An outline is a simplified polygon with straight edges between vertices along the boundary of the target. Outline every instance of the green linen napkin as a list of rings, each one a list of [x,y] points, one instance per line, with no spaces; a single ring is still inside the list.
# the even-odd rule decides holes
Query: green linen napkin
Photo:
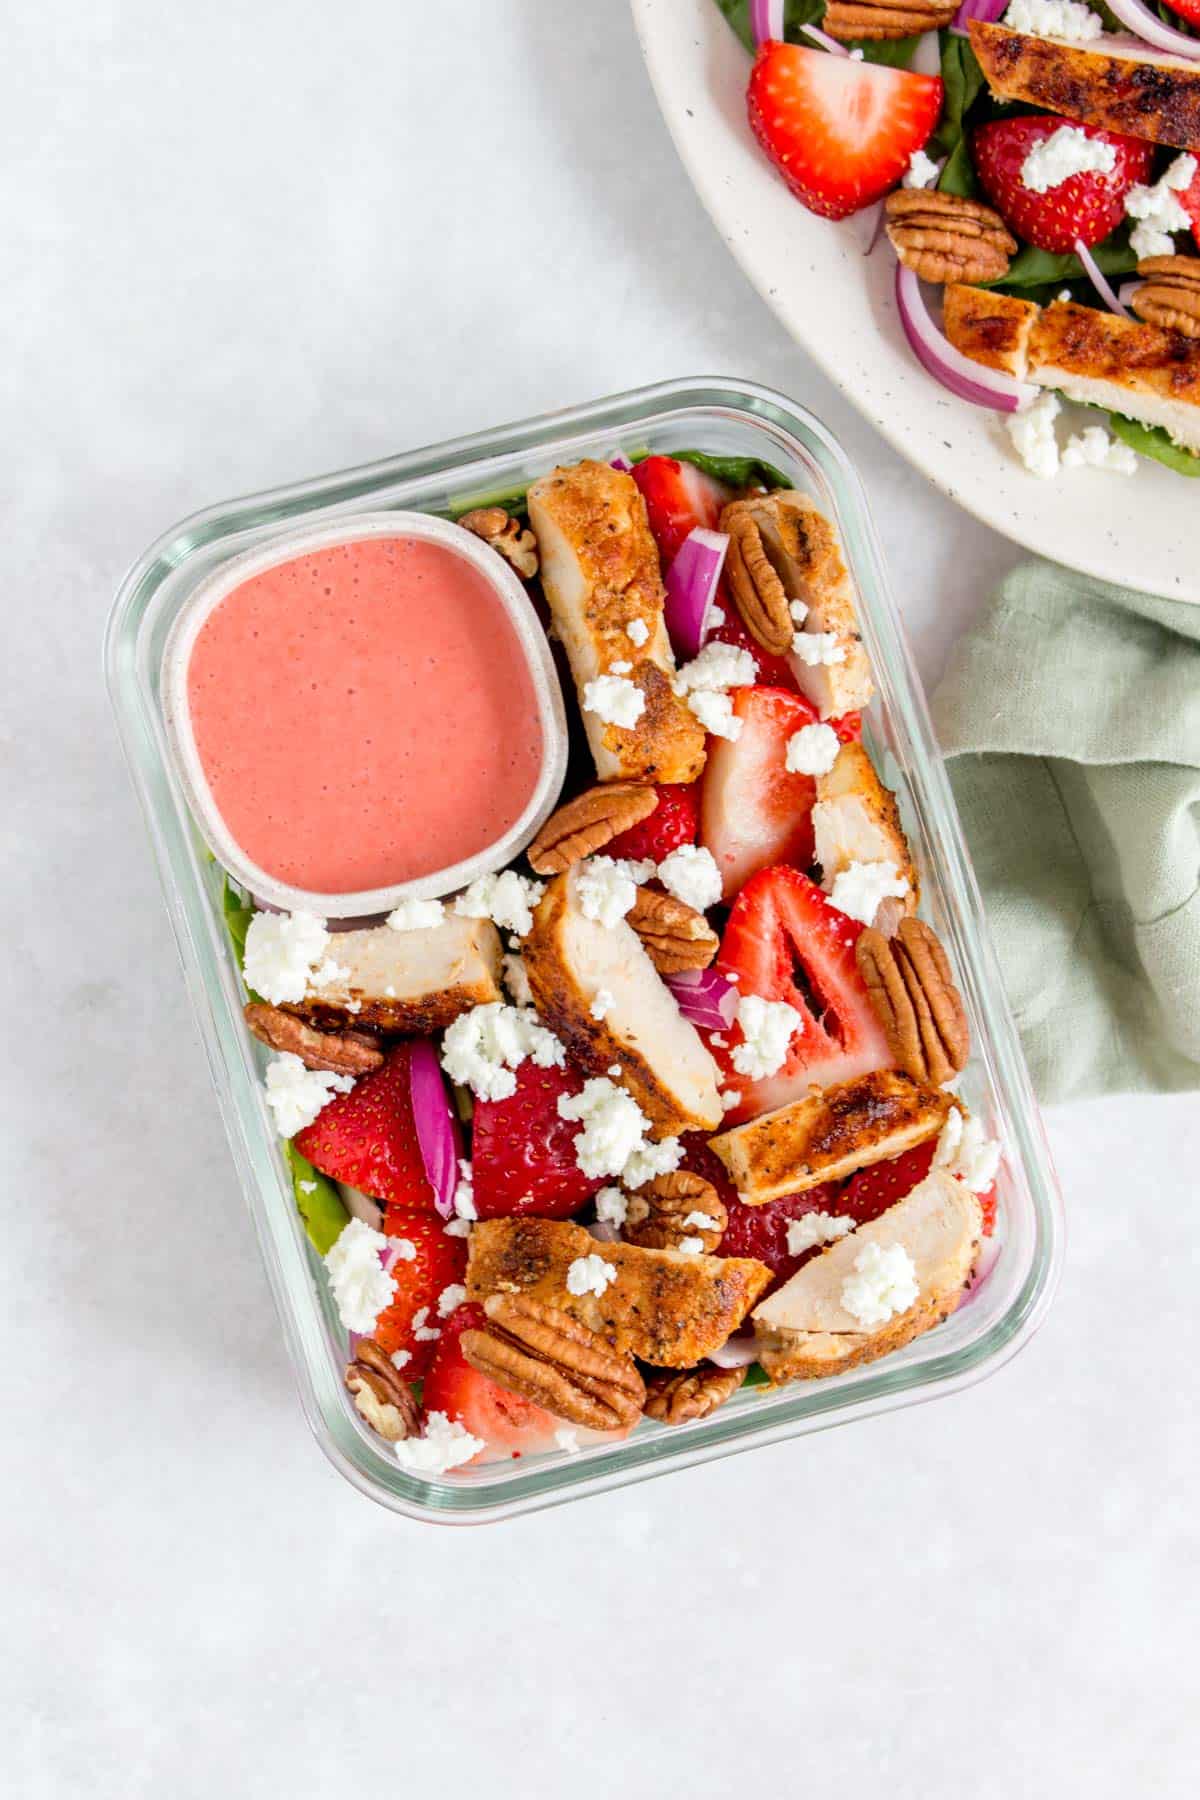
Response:
[[[1118,1091],[1175,1091],[1200,1087],[1200,609],[1085,578],[1045,562],[1031,562],[1009,574],[972,630],[957,645],[933,701],[934,718],[987,909],[1006,985],[1038,1092],[1045,1102]]]

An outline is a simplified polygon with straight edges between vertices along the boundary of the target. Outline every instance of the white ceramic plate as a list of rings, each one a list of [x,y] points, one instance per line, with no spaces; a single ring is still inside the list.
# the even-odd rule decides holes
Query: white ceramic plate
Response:
[[[744,98],[750,58],[712,0],[631,0],[635,24],[656,94],[682,161],[717,228],[752,282],[792,335],[904,457],[972,514],[1029,549],[1099,577],[1200,604],[1200,485],[1143,459],[1133,478],[1087,469],[1063,470],[1053,482],[1034,478],[1016,459],[1000,416],[960,401],[928,377],[907,348],[893,299],[894,257],[884,240],[869,258],[862,253],[872,223],[869,213],[835,224],[808,212],[789,192],[758,149],[746,121]]]

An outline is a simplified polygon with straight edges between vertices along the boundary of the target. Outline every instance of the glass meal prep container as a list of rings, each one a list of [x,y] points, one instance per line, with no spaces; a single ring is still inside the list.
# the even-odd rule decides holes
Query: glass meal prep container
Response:
[[[181,523],[150,548],[127,576],[111,611],[105,646],[107,679],[130,769],[145,813],[191,999],[310,1426],[329,1459],[363,1494],[414,1518],[459,1523],[487,1521],[585,1495],[955,1390],[998,1367],[1027,1341],[1048,1309],[1063,1253],[1061,1204],[1034,1095],[1003,989],[946,776],[888,584],[863,489],[844,452],[821,422],[781,393],[730,379],[695,379],[660,384],[215,507]],[[670,1428],[644,1421],[620,1443],[493,1462],[427,1477],[409,1474],[360,1419],[342,1383],[348,1348],[317,1253],[306,1237],[283,1152],[264,1100],[261,1070],[268,1054],[244,1028],[241,972],[222,917],[223,872],[206,851],[170,757],[162,684],[163,652],[174,621],[197,586],[228,560],[286,531],[395,507],[452,516],[521,487],[559,462],[683,449],[764,459],[812,496],[837,526],[858,595],[861,627],[878,688],[863,733],[883,780],[895,790],[921,880],[922,908],[949,950],[970,1020],[973,1056],[958,1085],[966,1103],[1003,1142],[996,1236],[985,1242],[983,1272],[950,1319],[898,1352],[837,1377],[780,1388],[747,1387],[708,1419]]]

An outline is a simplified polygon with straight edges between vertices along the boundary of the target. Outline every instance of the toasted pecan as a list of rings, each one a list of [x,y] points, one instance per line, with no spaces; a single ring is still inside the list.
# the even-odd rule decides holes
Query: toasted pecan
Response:
[[[968,198],[931,189],[898,189],[889,194],[885,203],[886,231],[900,261],[922,279],[935,283],[995,281],[1003,276],[1018,245],[998,213],[988,206]]]
[[[897,40],[941,28],[949,24],[959,10],[954,0],[830,0],[821,23],[826,33],[841,42]]]
[[[657,808],[658,796],[655,787],[628,781],[617,781],[595,785],[558,808],[543,825],[526,852],[535,872],[547,876],[564,872],[576,862],[599,851],[615,837],[645,820]]]
[[[726,560],[728,587],[743,622],[755,641],[772,655],[783,655],[790,649],[795,628],[785,587],[767,551],[752,500],[731,502],[722,512],[719,528],[730,537]]]
[[[653,1178],[629,1197],[621,1235],[625,1241],[645,1248],[677,1250],[690,1240],[708,1254],[716,1250],[728,1224],[728,1212],[715,1187],[703,1177],[690,1171],[680,1170]]]
[[[382,1348],[374,1339],[368,1337],[358,1340],[353,1359],[345,1369],[345,1384],[361,1417],[382,1437],[391,1443],[417,1433],[419,1410],[412,1389]]]
[[[675,1426],[708,1417],[736,1393],[742,1385],[746,1373],[745,1368],[721,1369],[710,1364],[680,1373],[666,1372],[653,1377],[648,1384],[644,1412],[646,1416],[666,1425]]]
[[[1137,270],[1143,280],[1132,296],[1132,307],[1139,317],[1152,324],[1194,338],[1200,337],[1200,257],[1168,255],[1141,259]]]
[[[930,926],[916,917],[904,918],[890,940],[871,927],[861,932],[856,949],[857,963],[873,1007],[882,1024],[897,1066],[915,1079],[941,1087],[965,1065],[969,1051],[969,1027],[964,1006],[943,947]]]
[[[298,1055],[308,1069],[354,1075],[369,1073],[381,1067],[385,1059],[379,1038],[372,1033],[356,1031],[321,1031],[294,1014],[261,1002],[250,1002],[244,1008],[244,1018],[252,1035],[275,1051]]]
[[[657,970],[663,974],[706,968],[716,956],[720,942],[702,913],[671,895],[651,888],[639,887],[634,905],[627,916],[627,922],[636,932]]]
[[[465,1330],[459,1339],[463,1355],[471,1365],[492,1380],[571,1423],[601,1432],[631,1426],[640,1414],[645,1396],[644,1384],[631,1356],[613,1350],[604,1339],[561,1310],[524,1295],[497,1293],[484,1302],[489,1328]]]

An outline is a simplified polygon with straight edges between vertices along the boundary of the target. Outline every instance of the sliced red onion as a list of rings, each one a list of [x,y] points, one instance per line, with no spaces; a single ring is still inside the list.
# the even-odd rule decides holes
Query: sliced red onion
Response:
[[[726,981],[725,976],[710,968],[705,970],[690,970],[667,976],[666,981],[684,1017],[700,1029],[722,1033],[734,1023],[738,1001],[737,988]]]
[[[690,660],[699,654],[707,635],[710,610],[714,601],[729,543],[728,535],[696,527],[688,534],[672,562],[665,578],[666,593],[664,619],[674,648],[683,659]]]
[[[1200,38],[1186,34],[1168,25],[1139,0],[1107,0],[1110,11],[1136,36],[1160,50],[1190,59],[1200,59]],[[1103,39],[1097,47],[1103,49]]]
[[[1134,296],[1143,284],[1142,278],[1126,280],[1117,291],[1120,302],[1127,307],[1131,305]]]
[[[978,405],[1012,413],[1036,396],[1038,389],[1032,385],[972,361],[952,346],[930,317],[916,276],[912,270],[898,264],[896,274],[896,299],[902,323],[911,348],[926,370],[958,397]]]
[[[609,458],[609,463],[612,468],[620,472],[632,472],[634,464],[622,455],[618,453]]]
[[[799,27],[801,32],[828,53],[846,56],[850,53],[848,47],[815,26],[810,24],[804,24]]]
[[[585,1228],[595,1241],[607,1243],[612,1243],[620,1240],[620,1232],[617,1226],[608,1221],[594,1221]]]
[[[756,1341],[753,1332],[744,1332],[733,1335],[719,1348],[709,1353],[707,1360],[722,1369],[743,1368],[754,1362],[757,1356]]]
[[[337,1183],[338,1189],[349,1213],[376,1230],[382,1230],[384,1211],[381,1202],[344,1183]]]
[[[1089,248],[1081,239],[1076,239],[1074,249],[1092,284],[1110,310],[1117,315],[1129,320],[1130,315],[1110,285]]]
[[[882,234],[885,216],[885,203],[881,201],[876,204],[873,223],[866,243],[863,250],[864,256],[869,256],[875,248]]]
[[[750,24],[756,45],[761,45],[768,40],[783,41],[785,36],[784,13],[785,9],[784,0],[750,0]]]
[[[410,1094],[418,1143],[427,1176],[434,1191],[435,1207],[441,1217],[448,1219],[454,1216],[454,1197],[458,1182],[459,1141],[456,1121],[433,1044],[426,1040],[414,1040],[409,1047]]]
[[[1008,8],[1010,0],[964,0],[949,28],[957,34],[964,37],[968,35],[966,28],[970,21],[987,22],[997,22]]]

